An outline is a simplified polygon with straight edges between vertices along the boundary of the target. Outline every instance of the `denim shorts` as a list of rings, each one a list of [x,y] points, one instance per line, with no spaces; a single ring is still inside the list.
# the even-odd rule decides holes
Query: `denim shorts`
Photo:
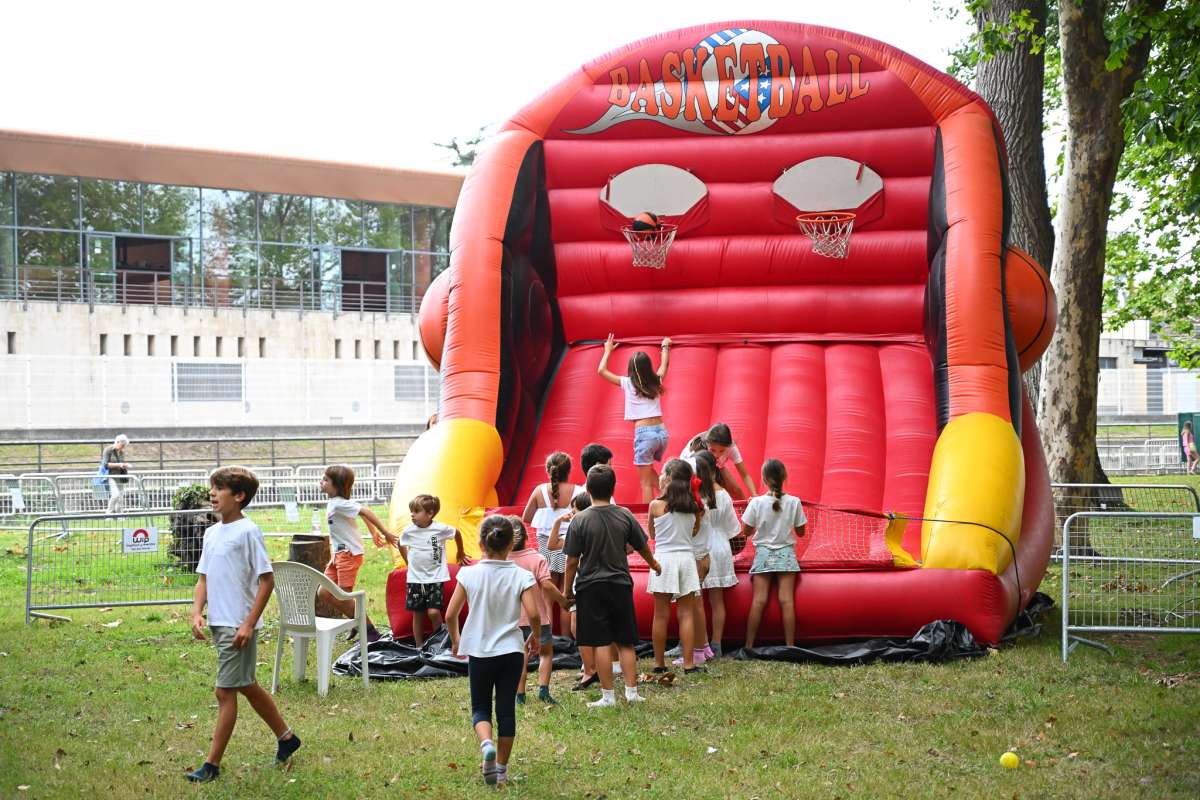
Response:
[[[668,433],[664,424],[634,427],[634,453],[633,462],[635,466],[651,465],[662,459],[665,454],[668,443]]]

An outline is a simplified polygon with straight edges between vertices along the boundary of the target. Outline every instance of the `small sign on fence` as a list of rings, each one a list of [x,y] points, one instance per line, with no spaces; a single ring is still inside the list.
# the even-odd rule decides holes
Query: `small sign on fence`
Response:
[[[142,528],[123,528],[123,553],[127,554],[136,553],[153,553],[158,551],[158,530],[154,527],[146,527]]]
[[[8,490],[11,498],[13,512],[20,512],[24,511],[26,507],[21,489],[18,487],[13,487]]]
[[[295,486],[281,486],[279,489],[279,494],[284,506],[286,520],[290,522],[298,522],[300,518],[299,513]]]

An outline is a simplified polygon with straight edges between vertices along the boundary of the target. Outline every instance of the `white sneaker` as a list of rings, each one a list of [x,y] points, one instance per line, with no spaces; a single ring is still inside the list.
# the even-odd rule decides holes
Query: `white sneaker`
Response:
[[[592,708],[596,708],[613,707],[617,704],[614,696],[603,696],[603,694],[599,700],[587,703],[587,707]]]
[[[631,694],[631,693],[627,691],[625,697],[626,702],[631,703],[638,703],[643,702],[647,699],[640,695],[640,693],[635,692]]]

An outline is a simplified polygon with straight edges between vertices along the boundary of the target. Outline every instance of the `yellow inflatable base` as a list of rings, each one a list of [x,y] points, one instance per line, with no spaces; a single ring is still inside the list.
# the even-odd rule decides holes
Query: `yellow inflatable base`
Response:
[[[953,419],[943,430],[936,443],[930,472],[922,533],[922,567],[969,570],[980,569],[999,575],[1009,566],[1019,537],[1025,491],[1024,461],[1020,441],[1011,423],[992,414],[976,412]]]
[[[396,478],[389,509],[389,528],[398,535],[411,521],[408,502],[418,494],[429,494],[440,498],[441,508],[435,519],[460,530],[466,553],[471,559],[479,556],[478,529],[486,508],[497,505],[496,485],[503,463],[503,450],[499,434],[492,425],[474,419],[448,419],[440,422],[422,434],[406,454]],[[452,560],[457,558],[456,548],[449,542],[446,557]],[[397,567],[405,566],[397,550],[393,556]]]

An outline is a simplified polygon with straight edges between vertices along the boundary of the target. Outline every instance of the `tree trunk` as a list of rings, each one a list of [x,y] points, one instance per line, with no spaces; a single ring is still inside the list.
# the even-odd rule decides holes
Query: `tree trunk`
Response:
[[[1059,3],[1059,23],[1068,129],[1064,176],[1056,225],[1056,241],[1051,278],[1059,299],[1058,328],[1042,360],[1043,374],[1038,414],[1052,481],[1062,483],[1089,483],[1106,478],[1099,464],[1095,439],[1099,336],[1102,324],[1102,300],[1107,228],[1114,183],[1125,141],[1121,104],[1144,69],[1149,52],[1150,40],[1146,35],[1133,46],[1123,68],[1109,72],[1104,66],[1111,47],[1103,32],[1104,6],[1102,0]],[[1142,13],[1160,10],[1165,0],[1150,0]],[[1086,532],[1081,531],[1084,541],[1074,545],[1087,549]]]
[[[1028,44],[1017,43],[1011,51],[998,53],[980,63],[977,70],[977,91],[994,111],[1004,137],[1008,160],[1007,172],[1011,211],[1010,243],[1025,249],[1047,270],[1051,270],[1054,247],[1054,231],[1048,204],[1044,161],[1043,132],[1044,49],[1034,54]],[[1035,36],[1044,36],[1047,11],[1046,0],[993,0],[990,4],[976,15],[976,24],[981,31],[988,22],[1006,23],[1013,13],[1027,9],[1036,21]],[[1026,389],[1034,409],[1038,410],[1041,364],[1040,360],[1026,374]]]

